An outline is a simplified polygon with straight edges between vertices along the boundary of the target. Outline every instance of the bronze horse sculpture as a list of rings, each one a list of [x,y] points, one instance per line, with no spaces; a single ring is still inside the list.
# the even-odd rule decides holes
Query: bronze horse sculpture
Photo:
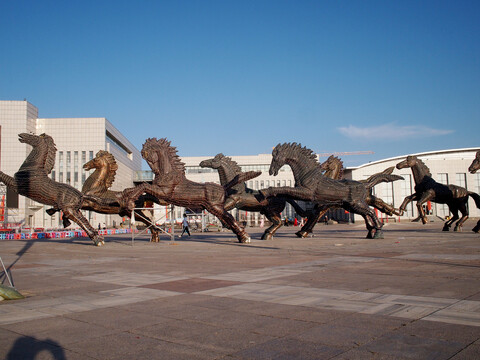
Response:
[[[472,162],[468,169],[470,173],[475,174],[480,168],[480,151],[477,151],[476,156],[476,157]],[[477,234],[480,230],[480,219],[472,230],[473,231]]]
[[[52,215],[58,211],[63,211],[63,223],[64,227],[68,227],[72,221],[78,224],[88,235],[95,245],[100,246],[105,243],[103,239],[82,214],[80,210],[88,203],[96,203],[108,206],[109,202],[91,195],[82,194],[80,191],[67,184],[57,182],[53,180],[48,176],[52,170],[55,163],[56,147],[52,137],[46,134],[37,135],[26,133],[20,133],[18,141],[31,145],[32,149],[24,162],[15,174],[13,178],[0,171],[0,180],[19,194],[29,198],[37,202],[48,205],[53,206],[53,208],[47,210],[48,215]]]
[[[313,210],[304,213],[300,207],[294,209],[303,217],[307,217],[307,221],[300,231],[295,234],[299,237],[307,237],[312,232],[315,225],[321,217],[325,215],[329,208],[325,208],[320,211],[320,205],[316,204]],[[339,180],[343,178],[343,163],[339,158],[332,155],[325,162],[320,165],[321,169],[325,171],[323,175],[329,178]],[[380,198],[373,195],[370,190],[366,199],[367,204],[390,216],[395,214],[400,215],[392,205],[386,203]],[[364,180],[359,180],[359,182],[367,184],[374,181],[379,177],[388,176],[388,178],[383,178],[382,182],[386,181],[389,182],[401,179],[403,179],[403,177],[396,175],[390,175],[393,171],[394,167],[390,167],[380,173],[375,174]]]
[[[271,240],[278,229],[282,226],[281,213],[288,202],[297,209],[298,205],[293,200],[279,197],[273,198],[266,198],[262,196],[258,190],[254,190],[247,187],[246,183],[239,183],[232,187],[227,191],[228,197],[225,203],[225,209],[228,211],[234,208],[251,212],[258,212],[266,217],[272,224],[272,225],[265,230],[261,238],[263,240]],[[220,152],[213,158],[201,161],[200,166],[218,170],[221,185],[224,186],[231,182],[237,176],[242,174],[242,170],[238,163]]]
[[[126,202],[122,197],[122,191],[115,191],[109,190],[114,182],[118,165],[113,155],[106,150],[100,150],[93,159],[84,164],[83,167],[87,172],[92,169],[96,169],[85,181],[82,188],[82,194],[91,195],[110,201],[113,205],[108,206],[102,205],[97,202],[88,201],[81,208],[93,211],[104,214],[117,214],[122,217],[126,216],[131,218],[131,212],[128,210]],[[135,218],[148,226],[152,235],[150,242],[159,242],[159,231],[145,211],[141,210],[135,210]],[[146,199],[143,195],[135,203],[135,208],[143,208]],[[149,198],[148,200],[159,203],[157,199]],[[161,204],[166,206],[166,203]]]
[[[205,209],[215,216],[236,234],[239,242],[244,243],[250,242],[250,236],[238,224],[232,216],[225,208],[225,204],[228,196],[227,191],[238,183],[251,179],[259,175],[259,172],[251,172],[243,173],[228,184],[224,186],[213,183],[198,183],[188,180],[185,175],[185,169],[184,164],[180,161],[175,148],[170,145],[170,141],[164,138],[158,140],[155,138],[148,138],[144,144],[141,152],[143,157],[149,165],[155,175],[152,184],[143,183],[136,187],[129,193],[124,195],[129,201],[129,209],[133,209],[134,205],[133,202],[139,195],[146,193],[151,195],[158,199],[174,205],[199,209]]]
[[[430,201],[442,204],[447,204],[453,217],[444,224],[443,231],[448,231],[453,223],[458,220],[453,231],[460,231],[463,224],[468,218],[468,209],[467,204],[469,196],[473,198],[477,207],[480,208],[480,195],[469,191],[462,187],[454,185],[445,185],[437,182],[433,179],[429,169],[424,162],[419,159],[415,156],[408,156],[405,160],[396,165],[397,169],[411,168],[415,183],[415,193],[405,198],[399,209],[400,214],[403,214],[407,205],[412,201],[417,201],[416,205],[421,219],[425,225],[428,221],[422,205],[428,201]],[[461,211],[462,216],[459,221],[458,211]]]
[[[364,218],[368,230],[367,238],[383,238],[382,225],[367,202],[370,188],[383,181],[392,181],[396,176],[385,174],[381,174],[374,177],[367,183],[350,180],[335,180],[323,176],[321,168],[313,151],[295,143],[284,143],[276,146],[272,152],[272,160],[269,171],[270,175],[277,175],[281,167],[286,164],[290,166],[293,172],[295,181],[295,187],[283,187],[263,189],[259,191],[266,197],[276,196],[287,197],[317,203],[320,210],[324,210],[330,207],[341,207],[348,211],[359,214]]]

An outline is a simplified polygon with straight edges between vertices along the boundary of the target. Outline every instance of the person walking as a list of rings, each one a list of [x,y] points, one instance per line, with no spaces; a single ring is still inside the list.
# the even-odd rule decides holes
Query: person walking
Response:
[[[184,233],[187,232],[189,237],[190,236],[191,236],[189,229],[189,225],[188,221],[187,216],[188,215],[184,214],[183,221],[182,220],[182,225],[183,229],[181,235],[179,237],[183,236]]]

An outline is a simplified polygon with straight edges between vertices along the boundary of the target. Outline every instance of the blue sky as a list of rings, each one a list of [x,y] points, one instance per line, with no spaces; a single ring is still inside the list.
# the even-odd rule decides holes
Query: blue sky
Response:
[[[222,152],[229,155],[252,155],[269,152],[278,142],[299,142],[317,152],[374,151],[371,155],[343,157],[345,164],[351,166],[388,157],[432,150],[480,146],[480,1],[199,1],[80,1],[0,1],[0,100],[28,100],[40,109],[39,117],[106,117],[139,148],[147,137],[166,137],[176,146],[181,156],[208,156]]]

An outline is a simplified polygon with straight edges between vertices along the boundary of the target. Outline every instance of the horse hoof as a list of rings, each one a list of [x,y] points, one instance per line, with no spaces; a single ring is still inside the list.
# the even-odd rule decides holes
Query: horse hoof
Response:
[[[240,243],[250,243],[251,241],[251,240],[250,236],[245,236],[240,239],[239,240]]]
[[[451,229],[447,226],[444,226],[442,230],[443,231],[448,231]]]
[[[99,247],[100,246],[104,245],[105,244],[101,241],[97,242],[94,244]]]
[[[457,226],[454,228],[455,233],[456,232],[461,232],[462,230],[462,228]]]
[[[273,235],[270,233],[264,233],[261,238],[261,240],[273,240]]]
[[[309,233],[305,231],[299,231],[295,233],[296,236],[300,238],[304,238],[308,237],[308,235]]]
[[[384,239],[384,236],[383,231],[379,230],[378,230],[373,237],[373,239]]]

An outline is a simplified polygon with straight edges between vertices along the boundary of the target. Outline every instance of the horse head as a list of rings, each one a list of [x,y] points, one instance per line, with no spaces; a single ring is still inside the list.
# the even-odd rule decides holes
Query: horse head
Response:
[[[200,167],[207,168],[218,169],[222,167],[223,163],[223,161],[222,161],[225,157],[222,153],[218,153],[214,158],[203,160],[199,165]]]
[[[111,187],[115,179],[116,172],[118,169],[118,165],[113,155],[107,151],[100,150],[93,159],[84,164],[83,167],[86,171],[93,169],[96,169],[94,173],[89,177],[85,183],[90,183],[90,179],[95,179],[94,181],[101,183],[103,187],[107,189]]]
[[[171,146],[169,141],[164,138],[158,140],[154,138],[147,139],[142,148],[141,154],[151,168],[155,175],[168,175],[176,177],[179,176],[184,176],[185,169],[184,165],[180,160],[176,152],[176,148]]]
[[[29,133],[22,133],[18,134],[20,143],[25,143],[30,145],[34,148],[25,161],[24,165],[32,166],[45,169],[47,173],[50,173],[53,168],[55,163],[56,147],[54,141],[52,137],[44,133],[40,135],[37,135]]]
[[[339,179],[343,177],[343,163],[341,159],[333,155],[331,155],[327,160],[320,165],[321,168],[324,172],[324,176],[335,179]]]
[[[468,169],[470,173],[475,174],[478,169],[479,171],[480,167],[480,152],[479,150],[476,154],[476,158],[474,159],[472,163],[469,167]]]
[[[417,164],[417,160],[418,160],[416,156],[412,156],[410,155],[403,161],[402,161],[396,165],[397,170],[398,169],[409,168],[413,167]]]
[[[272,153],[272,157],[271,164],[269,170],[269,175],[274,176],[278,175],[279,169],[287,163],[286,151],[285,151],[288,145],[291,145],[286,143],[285,143],[283,144],[279,144],[273,149]]]

